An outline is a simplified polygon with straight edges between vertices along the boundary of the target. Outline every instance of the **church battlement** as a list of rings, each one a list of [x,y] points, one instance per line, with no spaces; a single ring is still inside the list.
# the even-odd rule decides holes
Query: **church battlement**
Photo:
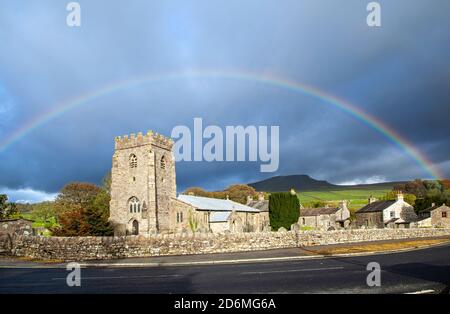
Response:
[[[172,149],[173,144],[173,140],[160,134],[154,132],[150,130],[145,134],[141,132],[136,133],[138,134],[132,133],[130,135],[118,136],[115,139],[115,150],[131,148],[144,145],[151,144],[170,150]]]

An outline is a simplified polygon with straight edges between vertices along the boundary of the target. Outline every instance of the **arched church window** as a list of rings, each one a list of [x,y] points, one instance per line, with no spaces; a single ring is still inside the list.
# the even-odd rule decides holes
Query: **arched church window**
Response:
[[[166,163],[165,156],[162,156],[160,163],[160,167],[161,169],[165,169],[166,167]]]
[[[139,213],[141,211],[140,204],[139,200],[135,197],[131,197],[128,202],[129,204],[129,209],[130,213]]]
[[[129,158],[130,166],[130,168],[136,168],[137,166],[137,158],[135,154],[131,154]]]

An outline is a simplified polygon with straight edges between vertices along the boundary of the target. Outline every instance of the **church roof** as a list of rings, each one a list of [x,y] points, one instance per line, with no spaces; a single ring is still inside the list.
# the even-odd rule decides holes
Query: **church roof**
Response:
[[[247,206],[249,206],[253,208],[255,208],[263,212],[268,212],[269,210],[269,201],[267,200],[255,200],[247,203]]]
[[[234,210],[240,212],[253,212],[257,213],[260,212],[258,209],[247,206],[230,200],[210,198],[206,197],[202,197],[189,195],[184,195],[182,194],[178,196],[178,200],[187,203],[199,210],[225,211],[232,211]]]
[[[209,219],[209,220],[211,223],[220,222],[226,222],[228,219],[231,213],[232,212],[226,211],[222,211],[220,212],[211,212]]]

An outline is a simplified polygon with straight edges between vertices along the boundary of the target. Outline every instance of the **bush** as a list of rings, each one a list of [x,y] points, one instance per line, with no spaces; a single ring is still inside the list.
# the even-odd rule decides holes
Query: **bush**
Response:
[[[289,230],[292,224],[297,223],[299,216],[300,204],[297,195],[287,192],[280,192],[276,193],[272,193],[269,197],[269,212],[270,224],[273,230],[278,230],[281,226]]]

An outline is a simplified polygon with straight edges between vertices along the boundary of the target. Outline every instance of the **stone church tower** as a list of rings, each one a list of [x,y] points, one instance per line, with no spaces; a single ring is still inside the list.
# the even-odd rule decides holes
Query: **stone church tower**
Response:
[[[171,200],[176,197],[175,161],[172,150],[173,144],[172,140],[156,133],[149,131],[145,136],[141,133],[115,138],[115,152],[112,159],[110,215],[110,220],[114,227],[115,235],[136,234],[148,234],[171,231],[170,212]]]

